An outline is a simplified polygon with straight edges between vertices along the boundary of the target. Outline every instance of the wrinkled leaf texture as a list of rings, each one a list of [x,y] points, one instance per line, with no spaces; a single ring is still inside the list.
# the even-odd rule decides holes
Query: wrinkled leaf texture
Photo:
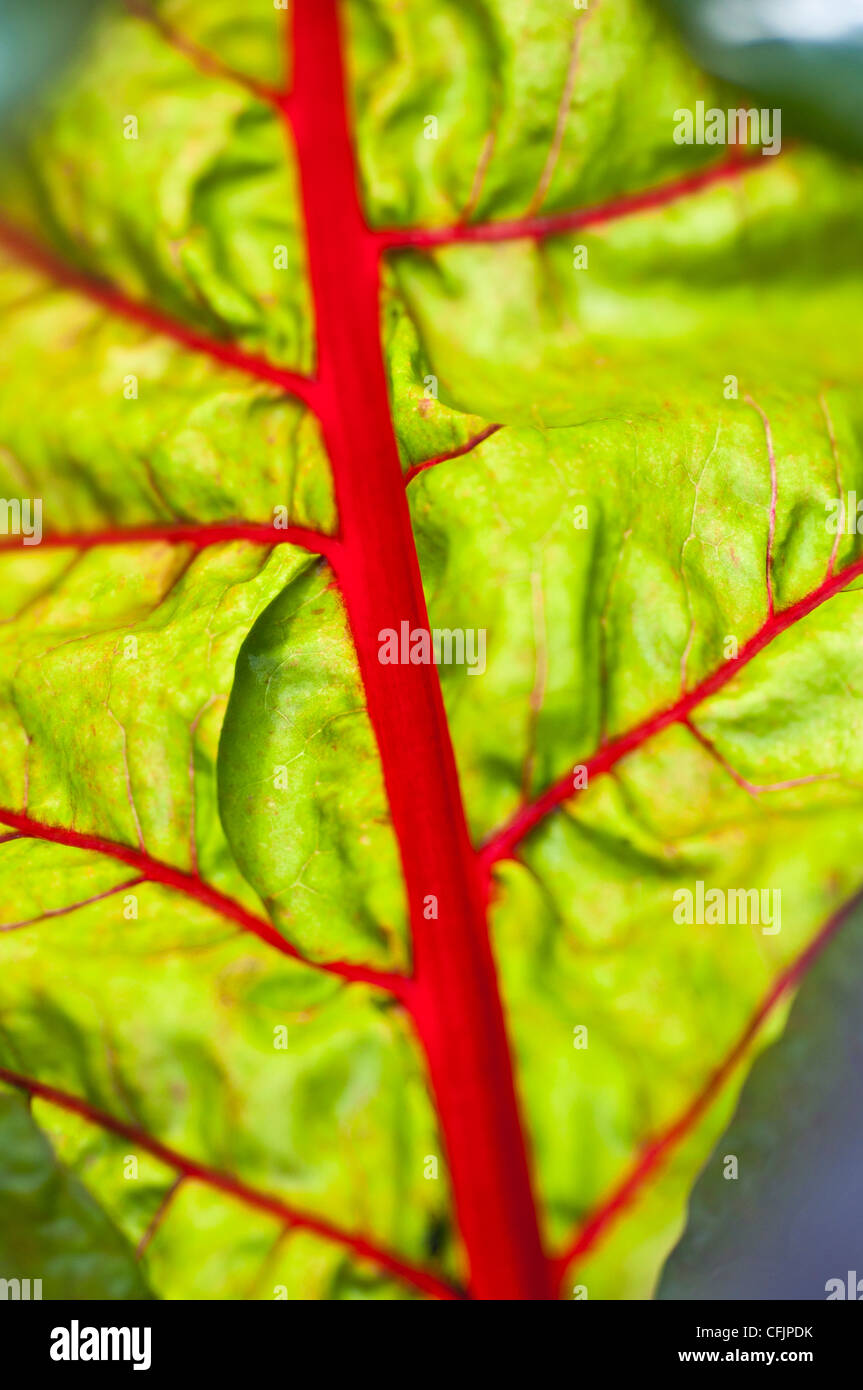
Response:
[[[44,1277],[44,1296],[378,1299],[436,1296],[648,1298],[681,1230],[692,1183],[727,1122],[749,1062],[781,1030],[791,992],[860,882],[862,555],[856,534],[830,535],[824,503],[863,487],[857,326],[863,316],[862,179],[854,167],[804,144],[777,155],[674,144],[674,110],[738,97],[700,72],[647,0],[604,0],[582,12],[553,0],[346,0],[301,0],[285,12],[232,0],[109,6],[71,69],[21,118],[1,164],[0,493],[43,499],[43,544],[3,541],[0,643],[2,970],[0,974],[0,1202],[17,1201],[0,1241],[3,1277]],[[424,616],[434,628],[487,630],[487,669],[380,666],[376,631]],[[673,922],[673,893],[695,885],[782,889],[782,931]],[[365,222],[355,213],[351,137]]]

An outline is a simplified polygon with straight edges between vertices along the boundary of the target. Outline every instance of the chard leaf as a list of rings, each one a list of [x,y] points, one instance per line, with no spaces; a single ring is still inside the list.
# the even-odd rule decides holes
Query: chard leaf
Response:
[[[861,548],[856,527],[829,529],[829,514],[863,493],[857,324],[863,307],[859,246],[863,183],[854,167],[816,149],[715,151],[673,140],[675,111],[738,98],[698,70],[649,0],[577,9],[553,1],[295,0],[287,16],[222,0],[135,1],[104,13],[75,64],[22,116],[2,160],[0,473],[8,531],[0,550],[0,1083],[30,1097],[38,1134],[24,1145],[34,1193],[50,1147],[160,1298],[649,1298],[682,1225],[687,1199],[757,1052],[780,1035],[789,998],[859,889]],[[37,1235],[51,1215],[47,1194],[31,1214]]]

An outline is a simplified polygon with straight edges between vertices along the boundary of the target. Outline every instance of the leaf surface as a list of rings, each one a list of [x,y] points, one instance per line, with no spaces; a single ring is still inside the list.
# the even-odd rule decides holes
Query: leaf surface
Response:
[[[190,0],[106,12],[77,63],[22,117],[3,166],[0,482],[6,496],[42,499],[41,545],[10,535],[0,549],[0,952],[0,1080],[32,1098],[26,1151],[36,1183],[48,1160],[86,1190],[156,1296],[171,1298],[648,1297],[679,1234],[689,1193],[757,1052],[781,1032],[789,998],[859,888],[861,543],[827,527],[832,501],[863,491],[856,324],[863,310],[860,172],[817,149],[709,151],[672,140],[675,110],[733,97],[694,66],[654,6],[638,0],[578,12],[547,0],[391,4],[296,0],[289,17]],[[382,635],[400,629],[483,635],[482,662],[381,662]],[[700,883],[713,892],[766,891],[770,920],[680,922],[674,907]]]

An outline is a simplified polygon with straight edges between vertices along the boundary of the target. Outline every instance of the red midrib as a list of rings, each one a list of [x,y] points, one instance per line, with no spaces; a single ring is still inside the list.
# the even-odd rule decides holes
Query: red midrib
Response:
[[[549,1267],[543,1253],[512,1073],[511,1059],[488,934],[477,858],[468,836],[447,722],[435,666],[380,665],[378,632],[406,620],[414,627],[428,628],[428,618],[392,422],[380,338],[380,241],[367,229],[359,204],[345,95],[336,0],[294,0],[293,91],[283,106],[295,133],[305,215],[309,268],[315,304],[320,416],[335,483],[341,526],[338,575],[356,648],[400,851],[412,925],[415,980],[410,1005],[427,1058],[446,1148],[457,1218],[469,1265],[471,1294],[479,1299],[545,1299],[553,1296]],[[429,894],[438,898],[438,920],[425,920],[422,905]]]

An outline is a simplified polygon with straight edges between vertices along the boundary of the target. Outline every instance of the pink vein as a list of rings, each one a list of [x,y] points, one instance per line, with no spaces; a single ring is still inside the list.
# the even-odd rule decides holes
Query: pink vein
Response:
[[[119,317],[138,324],[175,341],[187,348],[277,387],[301,400],[311,409],[315,409],[318,392],[314,378],[277,366],[264,357],[249,353],[227,342],[198,331],[146,304],[130,297],[109,283],[79,270],[63,261],[50,250],[34,241],[27,232],[4,221],[0,223],[0,245],[17,259],[30,265],[59,285],[77,292]]]
[[[141,1259],[164,1221],[176,1195],[185,1179],[184,1174],[178,1174],[164,1195],[158,1207],[139,1241],[135,1251],[135,1256],[137,1260]]]
[[[534,194],[527,209],[526,216],[533,216],[543,203],[555,171],[563,141],[567,120],[569,116],[578,67],[582,27],[587,15],[585,10],[575,17],[573,34],[564,85],[559,102],[552,142]]]
[[[463,222],[467,222],[479,200],[483,185],[494,150],[496,141],[496,133],[493,128],[485,136],[467,200],[461,212],[461,218]]]
[[[770,470],[771,488],[771,497],[769,513],[769,523],[765,570],[768,607],[768,617],[774,613],[773,567],[774,559],[773,554],[776,519],[777,495],[777,474],[775,452],[771,427],[766,413],[748,394],[745,401],[755,409],[761,419],[764,430]]]
[[[135,1144],[187,1179],[200,1181],[251,1207],[276,1217],[293,1228],[306,1230],[346,1247],[359,1257],[373,1261],[381,1268],[428,1294],[443,1299],[453,1299],[461,1296],[459,1291],[431,1273],[413,1266],[386,1249],[363,1237],[344,1231],[317,1217],[297,1210],[276,1196],[252,1187],[234,1175],[217,1170],[190,1158],[163,1144],[141,1128],[126,1123],[92,1105],[82,1098],[0,1066],[0,1081],[80,1117]]]
[[[99,893],[61,908],[46,910],[34,917],[7,923],[0,923],[0,934],[39,924],[47,920],[71,914],[87,906],[103,901],[124,891],[137,886],[146,881],[138,876]]]
[[[444,452],[426,460],[414,464],[405,472],[405,485],[409,484],[415,476],[424,471],[437,465],[466,455],[487,439],[503,428],[503,424],[491,424],[480,432],[452,450]]]
[[[819,402],[824,416],[830,443],[835,472],[836,494],[837,500],[842,501],[844,495],[842,485],[841,468],[837,441],[831,413],[825,396],[823,392],[819,394]],[[827,568],[828,575],[833,572],[838,551],[842,536],[842,528],[838,524]]]
[[[43,535],[37,547],[24,546],[22,536],[0,539],[0,552],[21,549],[70,548],[86,550],[105,545],[120,545],[161,541],[201,548],[232,541],[242,540],[268,546],[290,543],[333,560],[338,551],[338,542],[335,538],[305,528],[293,526],[278,528],[270,523],[225,522],[221,523],[202,522],[198,523],[161,523],[127,527],[117,526],[91,532],[74,532]]]
[[[37,821],[27,815],[0,807],[0,823],[10,826],[27,836],[104,855],[135,869],[144,880],[166,886],[193,898],[220,915],[234,922],[280,952],[312,968],[330,973],[349,981],[375,985],[402,997],[406,996],[411,982],[405,977],[346,962],[318,962],[307,958],[281,936],[267,920],[249,911],[239,903],[209,885],[196,874],[187,873],[152,857],[144,851],[94,835],[86,834]]]
[[[626,194],[591,207],[560,213],[473,224],[464,223],[440,228],[397,228],[382,230],[376,234],[385,249],[403,247],[430,247],[467,242],[496,242],[509,240],[542,238],[569,230],[606,223],[625,216],[662,207],[716,184],[736,178],[755,164],[757,156],[742,156],[736,152],[720,163],[640,192]]]
[[[838,775],[834,773],[819,773],[766,784],[754,783],[743,777],[706,735],[692,722],[688,719],[683,721],[694,737],[705,750],[732,779],[742,789],[755,798],[765,793],[792,788],[832,779]]]
[[[686,722],[688,716],[696,707],[723,688],[741,670],[774,640],[863,573],[863,556],[849,566],[824,580],[817,588],[784,610],[773,612],[741,649],[737,658],[726,662],[677,701],[601,747],[585,762],[588,784],[595,777],[607,772],[621,760],[659,733],[674,724]],[[517,844],[550,813],[563,803],[573,798],[572,776],[570,771],[532,803],[524,807],[503,827],[491,836],[480,853],[486,867],[511,856]]]
[[[863,899],[863,893],[858,892],[834,914],[806,949],[776,978],[730,1051],[692,1102],[666,1130],[646,1142],[638,1159],[626,1177],[587,1218],[554,1264],[558,1278],[562,1278],[572,1260],[591,1251],[610,1226],[630,1204],[647,1180],[694,1127],[743,1059],[762,1025],[779,1001],[794,987]]]

